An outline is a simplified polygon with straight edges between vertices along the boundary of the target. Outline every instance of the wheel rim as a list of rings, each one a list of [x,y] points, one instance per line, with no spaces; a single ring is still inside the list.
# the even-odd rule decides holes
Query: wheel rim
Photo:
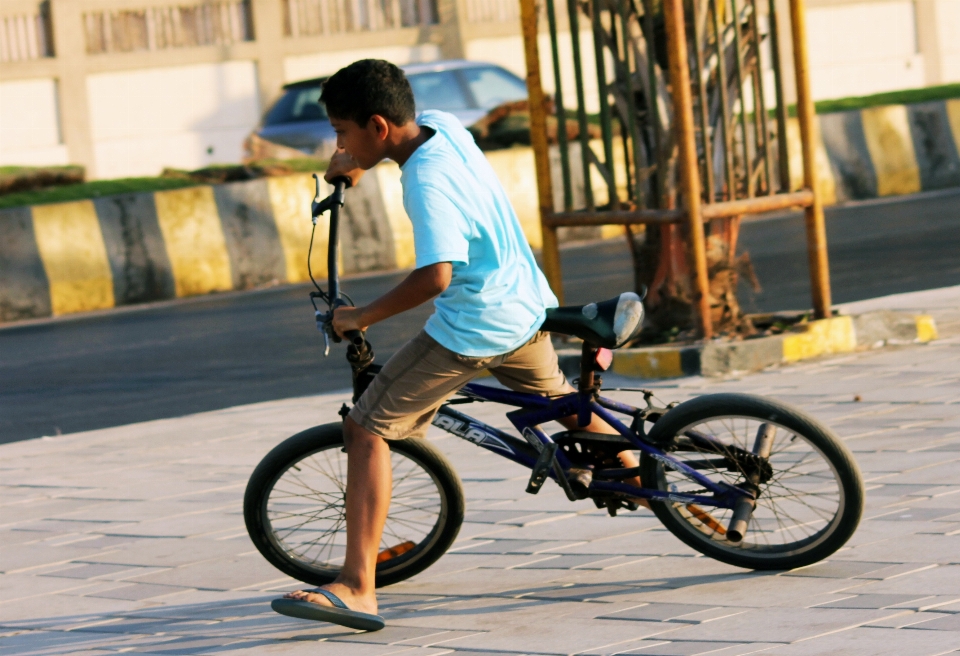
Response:
[[[793,556],[813,549],[832,534],[841,520],[846,503],[843,483],[835,466],[813,442],[797,432],[772,421],[742,416],[724,416],[693,423],[676,434],[681,435],[693,430],[720,439],[724,444],[752,450],[754,439],[761,424],[772,426],[776,430],[769,460],[773,471],[771,479],[760,485],[760,493],[747,533],[739,544],[729,541],[724,535],[732,514],[730,509],[700,507],[679,503],[669,503],[664,505],[687,531],[700,540],[707,539],[716,547],[734,553],[749,552],[752,557],[767,558]],[[703,466],[704,461],[717,460],[717,455],[697,450],[673,451],[671,455],[682,461],[699,461],[699,472],[716,481],[722,480],[733,485],[744,484],[745,478],[741,472]],[[710,494],[698,483],[658,464],[659,489],[683,493]]]
[[[291,463],[277,476],[263,502],[266,533],[274,548],[287,560],[323,576],[334,576],[341,570],[346,548],[345,492],[346,488],[347,457],[341,445],[332,445],[313,452]],[[378,574],[390,572],[421,557],[436,542],[448,513],[448,503],[440,481],[420,460],[410,454],[390,449],[393,480],[391,503],[383,533],[377,567]]]

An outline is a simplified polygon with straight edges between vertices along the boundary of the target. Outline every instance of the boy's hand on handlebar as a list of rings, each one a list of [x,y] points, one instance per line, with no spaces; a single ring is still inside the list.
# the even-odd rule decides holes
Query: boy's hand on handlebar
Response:
[[[362,308],[352,307],[341,307],[334,310],[333,323],[333,329],[340,337],[344,337],[345,333],[352,330],[363,331],[368,327],[361,323],[363,311]]]
[[[355,159],[342,149],[338,149],[332,157],[324,178],[328,183],[332,183],[337,177],[344,177],[350,180],[351,186],[355,186],[364,173]]]

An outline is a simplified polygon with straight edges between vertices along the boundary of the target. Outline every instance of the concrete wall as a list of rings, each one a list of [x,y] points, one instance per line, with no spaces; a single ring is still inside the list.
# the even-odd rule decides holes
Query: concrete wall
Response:
[[[818,115],[819,136],[816,159],[818,184],[826,203],[899,195],[960,186],[960,99],[913,104],[882,106],[861,110]],[[788,128],[788,146],[791,159],[791,187],[796,190],[802,187],[802,161],[800,153],[799,126],[792,118]]]
[[[305,260],[310,232],[309,203],[312,198],[312,180],[308,175],[208,187],[204,186],[164,192],[121,195],[99,199],[0,211],[0,233],[6,238],[0,252],[3,283],[0,287],[0,320],[6,321],[110,308],[119,305],[254,287],[275,282],[300,282],[307,279]],[[324,242],[321,238],[313,264],[317,276],[325,277]],[[325,237],[325,226],[321,223],[317,231]],[[357,268],[347,265],[347,273]]]
[[[68,0],[6,0],[0,4],[0,20],[14,16],[22,24],[40,27],[12,52],[6,39],[0,45],[0,125],[0,157],[9,164],[49,164],[71,162],[85,166],[91,179],[121,175],[155,175],[165,166],[192,168],[215,162],[238,162],[244,137],[256,126],[263,110],[277,98],[285,82],[330,72],[362,56],[382,56],[403,62],[462,56],[460,0],[439,0],[440,16],[421,16],[419,24],[377,21],[359,29],[325,26],[320,30],[292,30],[283,17],[289,0]],[[499,24],[471,26],[472,34],[500,33]],[[164,21],[174,15],[194,16],[171,31]],[[312,0],[297,0],[302,6],[318,4]],[[121,14],[130,19],[111,22]]]
[[[938,48],[938,64],[937,79],[948,81],[955,81],[960,80],[960,30],[960,3],[953,0],[936,0],[936,13],[933,20],[936,29]]]
[[[0,165],[57,165],[69,163],[67,149],[63,142],[60,129],[57,85],[55,80],[42,78],[0,82]]]
[[[242,137],[255,125],[261,112],[276,98],[283,83],[330,73],[359,57],[381,57],[402,63],[461,57],[496,62],[524,76],[525,66],[515,0],[438,0],[436,22],[343,32],[286,31],[282,0],[250,0],[249,29],[234,26],[220,39],[196,45],[181,45],[123,52],[92,50],[83,27],[91,14],[172,4],[169,0],[139,3],[134,0],[49,0],[50,39],[40,29],[14,56],[0,52],[0,164],[59,164],[70,162],[85,165],[91,178],[157,173],[163,166],[188,167],[239,160]],[[807,0],[814,96],[821,99],[960,81],[960,0]],[[18,15],[29,25],[43,25],[37,0],[6,0],[0,7],[0,17]],[[568,107],[575,97],[569,37],[560,38],[562,79]],[[543,81],[549,93],[554,89],[549,43],[543,22],[540,43]],[[597,83],[595,67],[585,64],[584,79],[588,111],[596,111]],[[560,34],[568,33],[565,3],[556,3]],[[589,31],[579,37],[587,63],[594,48]],[[773,106],[771,75],[765,75],[769,107]],[[765,24],[766,3],[760,2],[760,23]],[[787,0],[775,0],[785,17]],[[202,4],[205,0],[183,0],[178,5]],[[783,38],[783,53],[790,53],[789,38]]]
[[[865,95],[886,91],[919,87],[926,85],[925,62],[919,48],[914,1],[910,0],[894,0],[882,2],[861,2],[828,6],[812,6],[808,13],[809,51],[812,70],[812,92],[815,100]]]
[[[384,59],[399,65],[442,60],[441,50],[437,44],[419,44],[411,46],[387,46],[376,48],[343,50],[332,53],[315,53],[284,58],[283,66],[285,82],[290,82],[333,74],[341,68],[360,59],[371,58]]]
[[[86,81],[97,178],[111,178],[155,175],[165,167],[194,169],[218,162],[238,162],[242,156],[242,142],[260,116],[255,65],[247,60],[185,66],[101,73],[88,76]]]
[[[215,186],[204,186],[154,193],[128,194],[85,201],[0,210],[0,322],[110,308],[126,304],[308,280],[306,256],[311,230],[309,210],[314,188],[311,176],[299,175]],[[817,160],[819,186],[828,203],[960,186],[960,100],[880,107],[821,116]],[[341,230],[341,269],[346,274],[409,268],[415,263],[412,227],[403,209],[399,166],[387,161],[366,175],[355,189],[349,190]],[[532,149],[515,148],[487,154],[510,199],[529,243],[539,249],[541,241]],[[311,268],[318,279],[326,278],[327,223],[319,219]],[[562,229],[561,239],[611,237],[622,234],[621,226]],[[801,186],[799,129],[793,120],[788,133],[794,189]],[[593,179],[598,203],[604,203],[602,179]],[[559,156],[554,157],[553,176],[559,178]],[[563,203],[557,184],[555,206],[559,209]]]
[[[121,305],[308,280],[307,255],[312,226],[309,213],[314,187],[312,176],[299,175],[214,186],[202,186],[162,192],[119,195],[95,200],[0,210],[0,322],[105,309]],[[373,169],[349,195],[341,217],[341,267],[344,274],[412,267],[415,260],[411,225],[402,208],[398,166],[388,162]],[[326,215],[318,220],[311,267],[317,280],[325,279],[328,223]],[[524,211],[522,221],[526,233],[540,242],[534,195],[534,212]],[[512,184],[510,191],[526,193],[527,189]]]
[[[94,200],[0,210],[0,322],[110,308],[114,306],[309,280],[306,259],[312,226],[308,210],[315,190],[312,177],[304,174],[213,186],[202,186],[162,192],[117,195]],[[341,223],[341,270],[347,274],[410,268],[415,264],[412,226],[403,208],[399,166],[389,160],[374,168],[349,192]],[[515,148],[487,154],[515,209],[525,236],[535,249],[542,245],[532,149]],[[318,221],[311,265],[316,278],[325,279],[328,224],[324,216]],[[563,229],[560,238],[596,238],[622,234],[622,227]],[[559,176],[559,161],[556,157],[554,176]]]

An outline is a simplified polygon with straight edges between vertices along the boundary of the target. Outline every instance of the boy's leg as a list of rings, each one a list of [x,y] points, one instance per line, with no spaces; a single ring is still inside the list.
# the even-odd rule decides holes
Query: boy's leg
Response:
[[[344,423],[345,445],[348,453],[346,503],[347,544],[344,564],[336,581],[323,587],[339,597],[350,609],[377,615],[377,602],[375,594],[375,571],[380,542],[390,503],[392,487],[392,472],[389,446],[385,440],[369,431],[347,417]],[[329,600],[322,595],[301,590],[285,595],[285,597],[331,606]]]
[[[548,333],[539,333],[525,345],[507,356],[500,365],[491,369],[491,373],[503,384],[516,391],[530,392],[553,396],[571,393],[576,391],[566,380],[559,368],[558,357],[554,349]],[[567,429],[610,434],[618,434],[614,428],[597,416],[593,416],[589,425],[585,427],[579,427],[577,416],[573,415],[559,420]],[[639,461],[632,451],[627,450],[617,455],[625,468],[635,467],[639,466]],[[637,476],[623,481],[642,488],[641,478]],[[649,508],[649,504],[646,500],[638,499],[640,505]]]
[[[570,430],[583,430],[588,432],[592,432],[608,434],[619,434],[614,428],[600,418],[595,415],[591,417],[591,422],[585,427],[579,427],[577,415],[563,418],[559,422]],[[624,468],[631,468],[639,466],[639,461],[633,451],[628,450],[619,453],[618,457]],[[640,476],[630,478],[623,479],[624,482],[638,487],[643,486]],[[635,501],[640,505],[650,509],[649,502],[645,499],[638,499]],[[571,385],[567,393],[575,391]]]
[[[346,506],[347,552],[341,572],[335,582],[322,587],[337,596],[351,609],[375,614],[377,610],[375,591],[376,560],[392,494],[392,472],[388,439],[411,439],[424,433],[437,409],[448,397],[483,370],[484,359],[463,358],[443,347],[422,332],[397,352],[384,366],[344,421],[344,435],[348,454]],[[284,596],[327,606],[331,603],[322,595],[300,590]]]

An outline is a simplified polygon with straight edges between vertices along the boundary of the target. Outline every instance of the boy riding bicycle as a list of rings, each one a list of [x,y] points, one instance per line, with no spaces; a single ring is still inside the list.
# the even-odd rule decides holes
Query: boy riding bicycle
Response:
[[[345,561],[337,580],[315,591],[295,591],[284,598],[310,604],[313,618],[339,623],[352,616],[371,621],[370,628],[379,628],[374,582],[377,556],[391,497],[392,475],[388,440],[423,436],[439,406],[460,388],[485,370],[512,390],[554,397],[574,391],[562,374],[549,336],[539,330],[549,309],[558,304],[534,258],[507,197],[494,172],[470,134],[452,114],[427,110],[416,118],[413,92],[401,69],[382,60],[360,60],[339,71],[324,84],[321,97],[337,135],[338,148],[324,177],[328,182],[343,176],[355,185],[364,173],[388,157],[400,164],[404,207],[412,222],[415,242],[416,268],[401,284],[366,306],[337,308],[332,324],[337,334],[364,329],[434,298],[435,311],[422,331],[390,358],[344,420],[344,438],[348,455],[346,503],[347,545]],[[612,429],[596,416],[583,430],[612,433]],[[625,468],[638,465],[632,451],[619,454]],[[575,416],[562,421],[569,428],[578,428]]]

